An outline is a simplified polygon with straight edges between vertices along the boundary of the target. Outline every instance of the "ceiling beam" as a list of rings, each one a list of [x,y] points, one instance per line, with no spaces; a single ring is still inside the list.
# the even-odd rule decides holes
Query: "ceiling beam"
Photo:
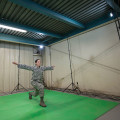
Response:
[[[27,44],[32,45],[39,46],[41,43],[39,40],[31,39],[20,37],[6,34],[2,33],[0,33],[0,41],[5,41],[17,43]]]
[[[45,15],[55,19],[63,22],[69,24],[78,28],[84,28],[85,26],[81,23],[72,19],[57,13],[58,12],[55,12],[40,5],[35,2],[34,2],[31,0],[8,0],[10,1],[21,6],[29,9],[37,12]]]
[[[62,38],[62,36],[58,34],[55,34],[50,32],[46,32],[42,30],[37,29],[24,25],[19,24],[17,23],[11,22],[6,20],[0,19],[0,24],[9,26],[19,28],[19,29],[23,29],[31,32],[38,33],[38,34],[41,33],[45,35],[54,37],[58,38]]]
[[[119,5],[118,5],[113,1],[115,0],[105,0],[109,6],[111,6],[113,9],[114,10],[117,12],[120,12],[120,8]]]
[[[53,38],[49,38],[45,39],[42,43],[44,43],[49,41]]]
[[[79,30],[81,29],[74,30],[73,32],[67,33],[61,40],[60,38],[51,40],[52,41],[48,44],[47,45],[49,46],[59,41],[61,41],[69,38],[70,40],[70,36],[71,37],[78,34],[83,32],[83,33],[88,30],[90,29],[92,29],[90,30],[95,29],[96,26],[96,29],[98,25],[99,26],[106,23],[106,22],[110,21],[114,19],[113,17],[109,17],[109,15],[106,15],[102,16],[102,17],[95,20],[96,21],[88,22],[90,23],[86,24],[86,28],[84,29]],[[119,16],[120,16],[120,15],[119,14]]]

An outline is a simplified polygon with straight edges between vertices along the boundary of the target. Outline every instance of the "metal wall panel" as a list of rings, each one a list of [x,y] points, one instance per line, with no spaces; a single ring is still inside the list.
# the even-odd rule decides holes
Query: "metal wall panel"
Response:
[[[0,41],[0,92],[10,92],[14,89],[18,82],[18,70],[17,66],[13,65],[12,62],[14,61],[18,62],[19,60],[19,51],[20,53],[20,63],[28,65],[32,65],[31,66],[34,64],[33,59],[34,61],[33,50],[33,46],[23,45],[21,43],[20,48],[20,52],[19,49],[19,44],[10,43],[6,42]],[[20,69],[19,76],[21,86],[22,85],[26,88],[30,88],[32,87],[30,82],[32,76],[32,72]],[[40,56],[36,57],[39,58],[40,58]]]

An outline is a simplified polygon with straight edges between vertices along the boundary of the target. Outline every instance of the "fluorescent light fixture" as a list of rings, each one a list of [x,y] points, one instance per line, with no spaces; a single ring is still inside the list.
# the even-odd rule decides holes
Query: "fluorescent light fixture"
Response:
[[[43,49],[44,46],[43,45],[39,45],[40,49]]]
[[[8,26],[0,24],[0,28],[10,29],[11,30],[15,31],[22,32],[26,33],[28,31],[20,29]]]
[[[40,35],[45,35],[42,33],[37,33]]]
[[[113,13],[111,11],[110,16],[111,17],[113,17]]]

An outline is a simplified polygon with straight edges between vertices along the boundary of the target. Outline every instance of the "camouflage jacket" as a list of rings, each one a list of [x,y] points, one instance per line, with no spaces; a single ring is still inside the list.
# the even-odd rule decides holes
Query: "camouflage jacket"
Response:
[[[30,80],[35,81],[42,83],[43,83],[43,72],[47,70],[53,70],[53,67],[51,66],[46,67],[42,66],[39,67],[35,66],[30,66],[22,64],[18,64],[18,68],[28,70],[33,72],[32,75],[32,79]]]

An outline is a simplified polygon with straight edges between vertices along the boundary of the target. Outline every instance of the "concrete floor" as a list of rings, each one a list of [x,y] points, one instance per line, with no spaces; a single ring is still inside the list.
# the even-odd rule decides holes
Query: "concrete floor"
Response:
[[[114,108],[109,111],[100,117],[95,120],[120,120],[120,104],[118,105]]]

